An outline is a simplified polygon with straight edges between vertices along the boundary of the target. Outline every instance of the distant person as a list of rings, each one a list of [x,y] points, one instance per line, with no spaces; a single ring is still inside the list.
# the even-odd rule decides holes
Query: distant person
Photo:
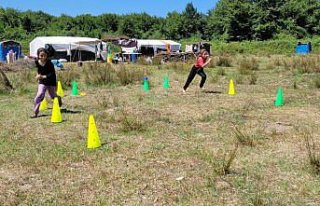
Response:
[[[118,64],[119,58],[118,54],[115,54],[115,55],[112,60],[112,63],[117,64]]]
[[[121,63],[123,62],[123,57],[121,53],[119,55],[118,62]]]
[[[14,61],[14,56],[15,54],[11,48],[7,54],[6,59],[7,57],[7,63],[13,63]]]
[[[205,49],[201,49],[200,52],[196,58],[196,61],[191,70],[185,84],[183,88],[183,92],[186,92],[187,89],[190,84],[194,78],[196,74],[200,75],[201,77],[200,88],[202,89],[206,80],[206,75],[204,71],[204,67],[205,67],[210,63],[211,59],[210,57],[209,59],[209,54]]]
[[[313,51],[312,50],[312,44],[313,43],[309,42],[308,43],[309,52]]]
[[[145,59],[145,62],[148,64],[152,64],[153,62],[151,57],[149,56],[148,55]]]
[[[37,73],[36,78],[39,84],[38,86],[38,90],[36,96],[34,100],[34,116],[31,117],[34,118],[38,117],[40,104],[43,99],[45,98],[45,94],[47,90],[51,98],[53,99],[58,96],[59,103],[61,106],[61,99],[56,93],[56,76],[55,69],[53,64],[48,58],[48,52],[47,50],[43,48],[39,48],[37,51],[37,59],[35,60],[35,64],[37,68]]]

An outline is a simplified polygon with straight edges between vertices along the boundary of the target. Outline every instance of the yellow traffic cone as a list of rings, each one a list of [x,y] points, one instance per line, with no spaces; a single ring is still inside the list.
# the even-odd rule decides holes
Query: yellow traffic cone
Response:
[[[236,94],[234,86],[234,83],[232,79],[231,78],[229,85],[229,93],[227,94],[231,95],[235,95]]]
[[[89,118],[88,132],[87,141],[87,148],[97,148],[101,146],[101,144],[98,132],[96,126],[95,121],[93,115],[90,115]]]
[[[60,109],[59,102],[57,97],[55,97],[53,102],[53,106],[51,118],[51,122],[54,123],[58,123],[62,122],[62,117]]]
[[[48,108],[47,106],[47,102],[45,98],[41,101],[39,109],[41,111],[47,110]]]
[[[58,96],[63,97],[64,97],[64,92],[62,88],[61,82],[59,80],[57,83],[57,92],[56,92]]]

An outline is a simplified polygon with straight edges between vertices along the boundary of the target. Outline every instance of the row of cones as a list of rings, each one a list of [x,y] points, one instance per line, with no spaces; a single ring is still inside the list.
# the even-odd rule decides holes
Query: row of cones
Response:
[[[98,132],[96,126],[95,121],[93,115],[90,115],[89,118],[88,132],[87,141],[87,148],[97,148],[101,146],[101,144]],[[275,104],[276,107],[282,106],[284,102],[283,99],[283,94],[282,89],[283,88],[279,87],[277,93]],[[229,94],[235,94],[234,85],[232,80],[230,80]]]
[[[274,105],[277,107],[283,106],[284,102],[283,93],[281,86],[279,86],[277,92],[276,98],[274,102]],[[233,80],[230,80],[229,86],[229,90],[228,94],[230,95],[234,95],[236,94],[234,86]]]
[[[149,82],[147,77],[144,77],[143,84],[143,90],[145,91],[149,91],[150,89]],[[170,77],[166,76],[164,78],[163,88],[166,89],[170,89],[171,87],[170,88],[169,78]]]
[[[97,148],[101,146],[100,138],[97,129],[95,121],[93,115],[90,115],[89,118],[88,132],[87,139],[87,148]],[[51,118],[51,122],[54,123],[58,123],[62,122],[62,117],[59,104],[58,98],[56,97],[53,102],[53,106]],[[283,94],[282,89],[283,88],[279,87],[277,93],[275,104],[276,107],[282,106],[284,102],[283,99]],[[235,92],[233,80],[230,80],[229,89],[229,94],[234,96]],[[45,99],[41,102],[40,106],[40,110],[44,110],[47,109],[47,103]],[[147,80],[148,79],[144,80],[147,81]]]
[[[279,107],[283,105],[284,104],[283,93],[282,89],[280,86],[277,91],[276,99],[274,103],[276,107]],[[232,96],[236,94],[236,92],[233,80],[231,79],[229,83],[229,89],[228,94]],[[144,78],[143,87],[144,91],[148,91],[150,89],[148,79],[147,77]],[[165,76],[164,79],[163,88],[168,89],[170,88],[169,80],[168,76]]]
[[[235,95],[236,93],[233,80],[231,79],[229,83],[229,90],[228,94],[231,95]],[[149,91],[150,89],[149,82],[147,77],[145,77],[143,83],[143,90],[145,91]],[[167,89],[171,88],[170,85],[169,81],[169,77],[167,76],[165,76],[164,79],[163,88]]]

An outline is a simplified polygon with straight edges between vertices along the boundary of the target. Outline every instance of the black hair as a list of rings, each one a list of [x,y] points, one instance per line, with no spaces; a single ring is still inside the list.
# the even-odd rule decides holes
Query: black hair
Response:
[[[51,44],[47,44],[46,43],[45,48],[47,51],[48,56],[49,58],[54,56],[55,52],[55,50]]]
[[[37,55],[38,57],[40,53],[43,52],[45,52],[48,56],[48,51],[44,48],[42,47],[37,50]]]

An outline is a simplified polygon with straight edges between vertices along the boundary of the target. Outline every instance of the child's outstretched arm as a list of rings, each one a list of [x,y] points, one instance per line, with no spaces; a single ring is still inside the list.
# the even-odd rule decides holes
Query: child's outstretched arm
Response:
[[[207,59],[207,60],[202,67],[204,68],[205,67],[211,62],[212,58],[211,58]]]

